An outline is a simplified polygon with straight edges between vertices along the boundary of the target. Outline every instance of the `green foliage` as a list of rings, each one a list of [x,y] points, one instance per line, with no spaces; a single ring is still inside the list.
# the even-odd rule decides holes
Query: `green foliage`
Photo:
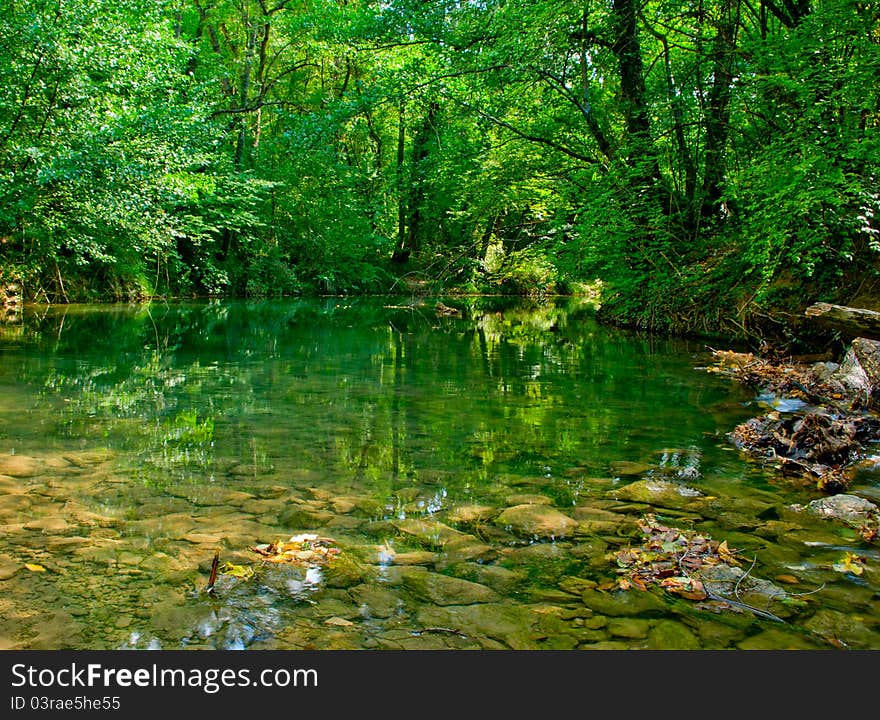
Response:
[[[756,6],[736,0],[706,0],[698,13],[680,0],[618,0],[611,4],[548,0],[465,3],[357,0],[349,3],[171,2],[71,0],[60,5],[18,0],[0,25],[0,247],[4,276],[22,280],[28,298],[56,301],[188,294],[276,297],[298,293],[385,293],[413,272],[468,291],[543,294],[602,279],[607,317],[645,327],[697,329],[727,316],[735,328],[775,308],[849,296],[877,273],[880,201],[876,187],[880,146],[876,79],[880,66],[876,0],[854,5],[846,0]]]

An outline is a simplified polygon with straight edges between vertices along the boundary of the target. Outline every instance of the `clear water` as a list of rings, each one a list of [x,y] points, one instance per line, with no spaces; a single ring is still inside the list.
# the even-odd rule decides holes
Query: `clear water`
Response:
[[[756,466],[734,451],[724,434],[762,409],[749,389],[698,368],[712,361],[705,343],[637,335],[596,325],[591,308],[568,299],[528,305],[487,298],[459,300],[464,317],[438,317],[432,300],[416,304],[409,298],[337,299],[34,308],[0,334],[0,647],[37,649],[188,648],[319,649],[880,648],[879,552],[850,527],[789,509],[822,496],[815,489]],[[661,589],[618,591],[614,551],[642,542],[636,522],[651,512],[665,523],[729,542],[750,575],[775,589],[742,605],[694,602]],[[319,534],[340,551],[331,565],[267,563],[252,548],[302,533]],[[551,509],[577,522],[558,535],[498,521],[500,511],[522,505]],[[680,498],[656,503],[619,494],[622,487],[648,480],[672,483]],[[205,593],[212,557],[219,550],[222,571],[212,593]],[[876,497],[876,479],[868,472],[854,488]],[[852,572],[839,565],[848,553],[861,559]]]

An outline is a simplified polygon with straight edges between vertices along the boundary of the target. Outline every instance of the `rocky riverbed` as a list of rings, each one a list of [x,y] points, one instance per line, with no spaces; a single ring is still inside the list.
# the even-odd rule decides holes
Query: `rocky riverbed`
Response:
[[[753,489],[727,498],[700,490],[700,471],[686,462],[669,462],[676,453],[614,464],[606,477],[582,477],[577,467],[567,472],[590,490],[571,506],[560,507],[546,492],[546,478],[499,480],[493,502],[452,503],[437,486],[406,488],[386,497],[323,483],[316,471],[246,467],[231,459],[213,482],[172,484],[160,490],[129,480],[119,457],[107,449],[96,448],[46,454],[0,454],[0,647],[7,649],[107,648],[440,649],[513,649],[880,648],[878,552],[859,532],[865,524],[877,521],[877,506],[865,497],[843,494],[800,505],[783,505],[775,493]],[[688,596],[666,578],[687,578],[688,557],[645,533],[645,517],[658,518],[676,539],[700,534],[704,548],[723,546],[725,556],[700,578],[712,592]],[[269,563],[253,549],[300,533],[317,533],[338,551],[328,563]],[[628,567],[620,558],[665,551],[669,574],[644,588],[626,582]],[[213,556],[218,550],[221,567],[213,593],[205,592]],[[258,474],[258,484],[240,481]]]

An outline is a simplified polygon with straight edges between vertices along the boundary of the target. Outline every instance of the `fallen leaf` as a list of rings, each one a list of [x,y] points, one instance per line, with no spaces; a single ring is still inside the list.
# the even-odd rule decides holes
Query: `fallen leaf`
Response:
[[[46,568],[42,565],[30,563],[26,563],[24,567],[33,572],[46,572]]]
[[[864,572],[865,564],[865,560],[863,557],[847,552],[841,560],[833,565],[833,569],[834,569],[840,572],[848,572],[856,575],[860,575]]]
[[[249,566],[237,565],[227,562],[220,568],[220,573],[226,575],[242,579],[249,578],[254,575],[254,569]]]

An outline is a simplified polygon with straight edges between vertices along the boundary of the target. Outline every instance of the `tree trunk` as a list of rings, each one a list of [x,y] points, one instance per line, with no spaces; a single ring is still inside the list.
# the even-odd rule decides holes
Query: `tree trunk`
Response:
[[[860,308],[856,308],[825,303],[817,303],[808,307],[805,311],[805,316],[810,318],[818,324],[829,329],[836,330],[850,336],[880,340],[880,312]]]
[[[726,0],[721,9],[711,53],[713,82],[709,94],[706,121],[705,160],[703,189],[703,215],[708,218],[721,219],[721,201],[726,170],[725,153],[729,130],[731,92],[733,83],[733,66],[737,29],[739,22],[739,3],[735,0]]]
[[[410,252],[406,245],[406,194],[404,190],[405,138],[405,105],[401,101],[399,110],[396,164],[396,184],[398,207],[398,224],[397,243],[392,257],[392,261],[402,263],[408,260]]]

